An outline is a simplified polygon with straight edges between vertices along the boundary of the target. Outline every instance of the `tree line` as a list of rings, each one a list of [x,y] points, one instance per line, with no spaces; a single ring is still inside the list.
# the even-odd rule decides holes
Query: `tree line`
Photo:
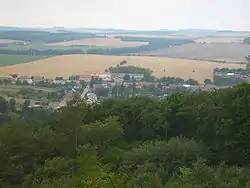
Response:
[[[216,68],[215,70],[214,68],[213,76],[214,84],[220,86],[236,85],[244,82],[248,82],[249,70],[247,69],[243,69],[241,68],[237,69],[221,68],[223,69]]]
[[[87,33],[67,32],[56,32],[36,31],[0,31],[0,38],[3,39],[16,40],[34,43],[49,43],[62,42],[66,41],[82,39],[87,38],[96,37],[96,35],[95,34]]]
[[[110,99],[94,105],[88,105],[76,97],[68,106],[57,111],[50,111],[38,109],[26,110],[27,103],[22,111],[5,115],[10,116],[10,120],[0,125],[0,149],[1,153],[0,168],[0,186],[6,188],[18,188],[22,187],[29,188],[88,188],[92,187],[117,188],[177,188],[181,187],[190,188],[226,187],[230,188],[241,187],[249,187],[250,183],[250,120],[250,113],[249,109],[250,101],[250,85],[242,84],[235,87],[212,92],[186,93],[177,93],[169,96],[162,100],[157,100],[146,97],[134,97],[122,100]]]

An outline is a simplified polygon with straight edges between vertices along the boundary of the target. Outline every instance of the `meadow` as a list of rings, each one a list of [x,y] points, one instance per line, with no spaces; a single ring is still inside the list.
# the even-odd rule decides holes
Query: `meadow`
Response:
[[[162,58],[156,57],[134,56],[115,56],[93,55],[84,55],[70,55],[58,56],[40,60],[28,63],[15,65],[11,66],[0,67],[0,75],[8,75],[11,73],[15,73],[20,75],[35,76],[45,76],[50,78],[54,78],[57,76],[61,76],[66,78],[72,75],[81,75],[95,73],[104,73],[106,68],[108,68],[111,66],[115,66],[125,59],[128,63],[125,65],[131,65],[151,69],[156,77],[170,76],[173,77],[180,77],[186,79],[192,78],[202,83],[206,78],[213,79],[213,68],[245,68],[246,65],[240,64],[210,63],[212,62],[199,61],[182,59]]]

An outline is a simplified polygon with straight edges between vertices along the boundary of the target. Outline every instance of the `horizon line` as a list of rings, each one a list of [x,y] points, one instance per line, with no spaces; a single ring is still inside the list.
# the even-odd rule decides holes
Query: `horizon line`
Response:
[[[199,30],[216,31],[223,31],[240,32],[250,32],[250,30],[242,30],[223,28],[187,28],[169,29],[164,28],[152,29],[131,29],[107,27],[103,28],[104,27],[95,27],[81,26],[76,27],[62,26],[52,26],[34,25],[8,25],[2,24],[4,25],[0,25],[0,27],[6,27],[23,28],[40,29],[51,29],[56,28],[73,29],[89,29],[106,30],[116,30],[133,31],[173,31],[190,30]]]

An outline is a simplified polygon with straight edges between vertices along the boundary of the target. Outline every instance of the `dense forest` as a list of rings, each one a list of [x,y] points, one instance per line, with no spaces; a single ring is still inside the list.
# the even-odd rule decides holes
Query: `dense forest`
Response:
[[[157,100],[145,97],[135,97],[123,100],[110,99],[98,104],[90,106],[76,97],[67,107],[55,112],[37,108],[29,109],[26,101],[21,111],[17,111],[11,101],[9,103],[0,97],[0,117],[10,117],[0,124],[0,187],[5,188],[95,188],[191,188],[208,188],[212,187],[225,188],[238,188],[250,187],[250,102],[250,85],[242,84],[235,87],[211,92],[187,93],[177,93],[169,96],[162,100]]]
[[[51,33],[53,32],[37,31],[0,31],[0,39],[4,39],[17,40],[34,43],[47,43],[62,42],[71,40],[75,40],[87,38],[96,37],[96,35],[88,33],[87,34],[83,33],[69,32],[60,32],[62,33],[57,32]]]

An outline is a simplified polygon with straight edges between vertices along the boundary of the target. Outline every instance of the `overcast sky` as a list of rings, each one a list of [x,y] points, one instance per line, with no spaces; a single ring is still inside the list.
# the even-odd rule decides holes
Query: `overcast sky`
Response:
[[[114,28],[133,29],[174,29],[195,28],[218,29],[250,30],[250,0],[0,0],[0,25],[38,26],[51,27],[55,26],[76,27]]]

